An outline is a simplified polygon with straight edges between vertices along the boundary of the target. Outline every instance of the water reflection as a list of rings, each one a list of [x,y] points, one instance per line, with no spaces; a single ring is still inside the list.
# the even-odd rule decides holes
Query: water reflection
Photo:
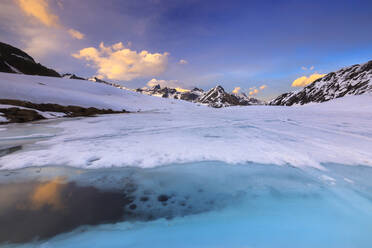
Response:
[[[110,223],[121,221],[124,215],[124,207],[128,204],[128,200],[123,193],[116,191],[101,191],[94,187],[90,186],[79,186],[73,182],[66,182],[64,178],[59,177],[52,180],[44,182],[39,182],[35,181],[18,183],[12,183],[0,185],[0,243],[5,242],[17,243],[22,242],[27,242],[36,239],[43,239],[48,238],[60,233],[72,230],[81,225],[93,225],[103,223]]]
[[[326,165],[327,171],[311,170],[302,170],[288,166],[264,165],[251,164],[247,165],[231,165],[215,162],[203,162],[180,165],[172,165],[148,169],[132,168],[117,168],[86,170],[60,166],[39,168],[33,167],[11,171],[0,171],[0,242],[27,242],[37,239],[45,239],[72,230],[81,225],[134,221],[139,222],[156,220],[160,218],[175,219],[207,212],[222,213],[223,216],[234,208],[237,219],[244,218],[243,222],[237,221],[238,225],[250,228],[253,234],[256,230],[256,224],[269,222],[274,224],[272,230],[281,233],[285,231],[275,229],[275,223],[286,223],[286,225],[301,228],[309,228],[308,224],[313,222],[316,231],[320,222],[326,231],[333,228],[335,237],[342,238],[345,232],[369,237],[364,230],[370,230],[371,208],[372,169],[368,167],[356,167],[337,165]],[[85,235],[80,231],[88,228],[74,230],[78,237]],[[128,238],[126,233],[117,235],[124,240]],[[341,219],[344,221],[342,225],[333,221]],[[273,216],[279,216],[276,221],[270,222]],[[226,224],[223,219],[221,229]],[[209,227],[208,221],[204,223]]]

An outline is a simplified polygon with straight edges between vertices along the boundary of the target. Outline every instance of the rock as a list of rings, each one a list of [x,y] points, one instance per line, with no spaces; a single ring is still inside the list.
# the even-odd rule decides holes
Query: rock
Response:
[[[63,78],[72,79],[82,80],[86,80],[87,79],[74,75],[76,74],[66,73],[62,75]]]
[[[36,63],[34,59],[26,53],[19,49],[5,43],[0,42],[0,72],[16,73],[20,73],[30,75],[35,75],[57,77],[61,77],[59,73],[54,70],[48,68],[38,63]]]
[[[289,106],[295,104],[306,104],[312,102],[323,102],[348,95],[358,95],[372,92],[372,60],[364,64],[355,65],[338,70],[338,71],[329,73],[323,77],[314,81],[314,82],[300,90],[283,94],[268,103],[271,105],[282,105]]]
[[[34,110],[45,112],[58,112],[65,113],[67,117],[92,116],[100,114],[107,114],[130,113],[124,110],[120,111],[114,111],[110,109],[98,109],[93,107],[87,108],[76,106],[68,105],[70,106],[65,106],[57,104],[46,103],[38,104],[30,102],[18,100],[8,99],[0,99],[0,104],[12,105],[27,108],[29,109],[23,109],[15,107],[13,108],[4,108],[0,110],[9,121],[10,122],[20,123],[25,122],[46,119],[41,115]]]
[[[4,114],[4,117],[8,119],[8,122],[15,123],[22,123],[32,121],[46,119],[37,112],[33,110],[23,109],[22,109],[14,107],[12,108],[0,109],[0,112]]]

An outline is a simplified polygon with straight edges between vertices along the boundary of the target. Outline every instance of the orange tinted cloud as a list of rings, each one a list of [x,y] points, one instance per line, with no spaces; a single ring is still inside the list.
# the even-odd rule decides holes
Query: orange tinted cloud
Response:
[[[16,0],[16,2],[22,11],[27,15],[35,18],[43,24],[48,27],[52,27],[62,29],[68,32],[72,38],[79,39],[79,40],[84,38],[84,34],[74,29],[67,29],[60,24],[59,17],[53,13],[49,6],[49,0]]]
[[[250,96],[255,95],[260,91],[257,89],[255,89],[251,91],[250,90],[249,95],[252,95]]]
[[[321,74],[315,73],[309,76],[310,77],[303,76],[294,80],[291,86],[294,87],[303,87],[310,84],[316,80],[325,76],[327,74]]]
[[[47,0],[18,0],[16,1],[23,12],[30,16],[33,16],[45,25],[51,27],[58,27],[59,25],[59,20],[58,16],[54,15],[49,8],[49,4]]]
[[[147,85],[148,87],[152,87],[158,85],[160,85],[163,89],[164,87],[175,88],[177,91],[182,92],[188,92],[191,90],[185,89],[179,86],[179,84],[178,80],[159,80],[154,78],[149,81],[148,81]]]
[[[128,49],[120,42],[110,46],[106,47],[103,42],[101,42],[98,49],[91,47],[85,48],[74,54],[71,55],[78,59],[82,59],[92,63],[95,68],[96,66],[98,75],[109,79],[129,81],[136,78],[154,76],[158,75],[164,72],[167,67],[169,53],[151,53],[145,50],[139,52]]]
[[[257,89],[256,86],[249,88],[250,91],[248,92],[250,96],[252,96],[258,94],[258,93],[268,87],[266,86],[268,85],[261,85],[261,87],[260,85]]]
[[[241,89],[241,87],[235,87],[232,92],[232,93],[237,94],[238,94]]]
[[[85,35],[78,31],[73,29],[69,29],[68,31],[71,36],[76,39],[80,39],[79,40],[83,39]]]

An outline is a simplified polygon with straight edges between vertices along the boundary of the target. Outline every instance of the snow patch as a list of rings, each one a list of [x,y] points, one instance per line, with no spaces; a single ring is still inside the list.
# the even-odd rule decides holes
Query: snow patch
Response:
[[[14,72],[20,74],[24,74],[16,68],[9,64],[5,61],[3,62]]]

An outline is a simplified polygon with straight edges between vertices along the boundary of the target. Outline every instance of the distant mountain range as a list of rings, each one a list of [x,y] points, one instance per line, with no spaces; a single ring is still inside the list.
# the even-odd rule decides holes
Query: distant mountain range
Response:
[[[99,83],[104,83],[122,89],[135,91],[144,94],[166,98],[177,99],[183,100],[206,105],[217,108],[223,107],[234,106],[260,105],[266,103],[257,99],[250,97],[243,93],[237,94],[227,93],[222,86],[219,85],[207,91],[197,88],[190,90],[182,90],[156,85],[150,88],[130,89],[118,84],[105,81],[96,77],[86,79],[70,73],[61,75],[54,70],[35,62],[33,58],[23,51],[10,45],[0,42],[0,71],[3,72],[45,76],[60,77],[71,79],[88,80]],[[289,106],[295,104],[304,104],[312,102],[322,102],[348,95],[358,95],[368,93],[372,93],[372,60],[366,63],[350,66],[335,72],[332,72],[308,85],[302,89],[292,92],[282,94],[267,104],[272,105],[284,105]]]
[[[235,94],[227,93],[222,86],[218,85],[208,91],[203,91],[202,89],[196,88],[189,90],[183,90],[181,91],[174,88],[163,87],[163,88],[159,85],[152,86],[154,87],[144,89],[142,88],[137,89],[136,91],[144,94],[166,98],[179,99],[188,101],[207,105],[211,107],[218,108],[232,106],[262,105],[264,102],[254,98],[249,97],[243,93],[239,94]]]
[[[363,64],[358,64],[341,69],[335,72],[332,72],[317,80],[300,90],[283,94],[268,103],[271,105],[284,105],[289,106],[295,104],[306,104],[312,102],[322,102],[348,95],[359,95],[367,93],[372,93],[372,60]]]
[[[96,77],[89,78],[87,79],[70,73],[66,73],[62,75],[55,71],[35,62],[33,58],[21,50],[10,45],[0,42],[0,71],[3,72],[45,76],[61,77],[69,79],[87,80],[99,83],[107,84],[121,89],[130,90],[149,95],[182,100],[203,104],[216,108],[240,105],[246,106],[247,105],[253,105],[264,104],[264,103],[254,98],[249,97],[244,94],[232,94],[225,92],[222,86],[217,86],[205,92],[201,89],[195,88],[191,90],[180,91],[174,88],[162,87],[159,85],[145,89],[135,89],[137,90],[130,89],[118,84],[105,81]]]

